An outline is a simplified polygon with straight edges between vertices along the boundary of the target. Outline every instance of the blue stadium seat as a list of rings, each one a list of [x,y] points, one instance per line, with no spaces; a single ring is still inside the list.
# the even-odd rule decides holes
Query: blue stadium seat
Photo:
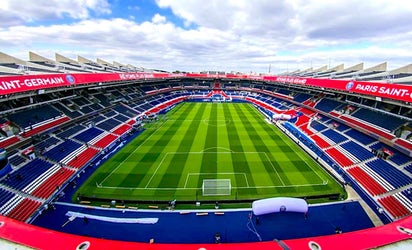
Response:
[[[47,170],[54,165],[41,159],[36,158],[11,173],[9,179],[3,179],[0,183],[16,189],[21,190],[37,178],[43,173],[47,171]]]
[[[111,118],[97,124],[96,123],[96,127],[100,128],[107,131],[111,131],[114,128],[121,124],[122,123],[112,118]]]
[[[9,157],[8,156],[9,162],[10,164],[14,166],[18,166],[26,161],[27,159],[17,154],[13,155]]]
[[[376,125],[382,128],[384,128],[390,131],[392,131],[399,127],[403,124],[407,122],[397,117],[382,113],[373,111],[368,109],[360,108],[351,115],[360,119]]]
[[[72,136],[85,128],[83,125],[78,124],[71,127],[70,127],[63,131],[56,134],[58,137],[63,139],[68,138]]]
[[[35,144],[35,148],[41,151],[42,151],[47,148],[60,142],[60,140],[56,138],[51,136],[50,138],[44,139],[40,142]]]
[[[400,188],[400,187],[408,185],[412,183],[412,179],[408,176],[385,161],[379,158],[365,164],[381,176],[396,188]]]
[[[137,116],[138,114],[140,114],[135,111],[122,105],[116,105],[113,109],[117,111],[119,113],[129,117],[130,118]]]
[[[301,103],[307,100],[312,97],[313,97],[312,95],[304,93],[299,93],[295,95],[293,100],[297,102]]]
[[[51,119],[60,115],[60,112],[49,105],[45,105],[47,106],[42,106],[29,109],[27,109],[8,115],[8,119],[19,125],[20,127],[25,128],[47,120]]]
[[[372,143],[376,141],[377,140],[365,134],[354,129],[351,129],[347,131],[346,130],[345,134],[354,139],[365,145],[371,144]]]
[[[75,142],[71,140],[67,140],[63,142],[43,153],[43,155],[49,159],[59,162],[67,156],[74,152],[74,151],[82,146],[80,143]]]
[[[317,131],[321,131],[327,129],[328,127],[321,123],[315,120],[313,120],[310,124],[310,126],[316,130]]]
[[[336,143],[340,143],[347,140],[349,139],[343,135],[340,134],[332,129],[328,129],[328,130],[321,132],[324,135]]]
[[[1,207],[7,203],[11,198],[15,196],[15,194],[2,188],[0,188],[0,207]]]
[[[363,147],[352,141],[349,141],[342,144],[341,145],[342,149],[343,148],[354,156],[361,161],[364,161],[371,158],[375,156],[371,151]]]
[[[75,139],[86,143],[93,139],[99,135],[103,133],[103,131],[95,127],[91,127],[87,129],[78,134],[73,137]]]
[[[315,108],[322,111],[327,112],[327,113],[337,109],[344,104],[338,101],[326,98],[322,98],[315,106]]]

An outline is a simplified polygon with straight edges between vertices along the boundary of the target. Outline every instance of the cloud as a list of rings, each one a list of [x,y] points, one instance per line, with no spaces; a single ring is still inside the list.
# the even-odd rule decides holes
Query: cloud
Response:
[[[98,15],[111,13],[110,6],[107,0],[38,0],[34,1],[18,0],[2,0],[2,4],[0,6],[0,10],[2,14],[0,18],[0,27],[7,27],[20,24],[31,23],[38,21],[62,19],[65,17],[69,17],[75,19],[85,19],[90,17],[91,13],[97,14]]]
[[[152,21],[154,24],[165,23],[166,21],[166,17],[159,14],[155,14],[152,19]]]

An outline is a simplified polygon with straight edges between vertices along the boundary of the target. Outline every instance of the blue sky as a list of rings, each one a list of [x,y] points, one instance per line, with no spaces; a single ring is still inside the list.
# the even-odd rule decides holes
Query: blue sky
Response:
[[[76,60],[78,55],[93,60],[99,58],[109,62],[113,61],[153,69],[193,71],[214,70],[261,73],[268,73],[269,65],[273,73],[307,69],[311,67],[315,69],[327,65],[332,67],[341,64],[349,67],[361,62],[365,62],[365,68],[387,61],[389,70],[412,63],[412,6],[408,1],[396,0],[392,1],[380,0],[355,1],[325,0],[225,0],[61,0],[2,0],[0,7],[0,51],[24,60],[28,60],[28,50],[54,60],[55,52]]]

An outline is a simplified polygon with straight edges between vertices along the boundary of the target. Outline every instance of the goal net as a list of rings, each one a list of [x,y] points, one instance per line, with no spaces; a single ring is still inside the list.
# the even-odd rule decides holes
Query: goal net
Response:
[[[214,196],[227,195],[231,195],[231,180],[229,179],[204,179],[203,181],[202,188],[202,192],[203,196]]]

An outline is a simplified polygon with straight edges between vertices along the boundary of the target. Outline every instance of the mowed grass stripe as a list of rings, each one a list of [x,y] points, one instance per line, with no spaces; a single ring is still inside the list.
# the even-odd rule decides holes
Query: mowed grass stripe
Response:
[[[150,138],[160,130],[165,123],[163,119],[155,125],[146,130],[139,136],[129,143],[121,150],[115,154],[96,171],[93,174],[83,185],[80,193],[93,193],[94,196],[99,197],[126,197],[123,191],[115,188],[105,189],[96,188],[96,184],[113,187],[126,187],[135,188],[145,176],[151,164],[145,167],[145,163],[141,161],[140,156],[141,156],[140,151],[144,150],[145,145],[151,143]],[[180,106],[175,109],[183,108]],[[128,195],[132,195],[129,191]],[[192,108],[188,106],[187,108]]]
[[[230,178],[225,173],[238,173],[231,177],[233,186],[242,186],[246,179],[240,173],[250,174],[248,181],[251,188],[239,188],[243,191],[231,197],[216,197],[216,199],[252,199],[279,196],[296,196],[317,195],[325,193],[338,193],[342,191],[340,186],[307,155],[285,135],[274,126],[268,124],[263,121],[264,116],[250,104],[222,103],[181,103],[157,122],[151,125],[140,135],[121,150],[120,157],[113,157],[96,170],[97,179],[92,176],[78,192],[99,198],[120,199],[169,200],[175,198],[179,200],[189,200],[202,199],[200,191],[192,188],[201,188],[203,178]],[[282,177],[282,181],[288,181],[288,176],[292,185],[298,185],[308,180],[297,178],[296,171],[303,171],[302,175],[309,175],[316,176],[317,181],[309,183],[319,183],[319,177],[329,181],[329,185],[284,187],[276,180],[272,164],[275,168]],[[108,177],[101,187],[96,187],[96,181]],[[196,127],[190,137],[190,127]],[[162,159],[169,151],[169,154],[161,164]],[[265,165],[271,165],[270,172]],[[166,180],[169,174],[172,182]],[[267,188],[273,185],[282,187]],[[166,116],[171,120],[162,120]],[[226,153],[232,150],[236,153]],[[186,186],[191,189],[181,189]],[[304,162],[309,163],[308,168]],[[208,175],[203,173],[213,173]]]
[[[250,194],[256,193],[256,189],[254,188],[255,184],[251,174],[249,165],[244,153],[243,154],[244,150],[238,133],[238,129],[235,122],[231,122],[226,128],[227,137],[230,148],[235,153],[232,158],[233,162],[233,166],[234,172],[241,173],[245,173],[246,177],[242,175],[236,175],[235,178],[237,183],[236,187],[245,187],[244,182],[246,181],[243,179],[247,178],[247,185],[250,187],[245,191],[240,192],[246,192]],[[233,121],[234,117],[232,116],[232,112],[236,112],[234,108],[236,104],[231,105],[223,105],[224,109],[223,109],[226,119]]]
[[[145,147],[153,142],[148,138],[150,138],[160,131],[161,127],[165,125],[166,121],[162,121],[158,126],[154,126],[146,130],[138,137],[127,145],[120,151],[113,156],[108,162],[101,167],[104,171],[95,171],[96,178],[101,185],[108,186],[130,186],[135,187],[144,177],[151,166],[152,161],[159,155],[149,152],[142,154],[140,152],[146,152]],[[182,108],[186,108],[191,109],[192,107],[188,106]]]
[[[245,154],[247,161],[251,163],[249,172],[251,173],[254,180],[256,186],[275,186],[284,185],[284,182],[279,177],[276,166],[272,165],[272,164],[266,156],[270,151],[266,146],[260,137],[253,124],[248,121],[251,117],[250,110],[247,106],[243,105],[241,106],[235,105],[236,114],[243,122],[239,123],[239,127],[247,131],[248,133],[247,135],[241,138],[243,144],[243,141],[250,143],[250,148],[249,152],[257,152],[253,154]]]
[[[284,153],[286,151],[293,151],[288,147],[284,147],[285,143],[279,138],[275,138],[278,140],[263,140],[261,136],[262,134],[264,138],[271,138],[271,134],[275,132],[270,128],[268,124],[262,123],[254,123],[253,126],[250,122],[246,122],[245,126],[250,130],[249,133],[252,140],[257,151],[267,152],[266,157],[269,157],[270,164],[265,164],[266,169],[270,174],[270,168],[278,178],[280,182],[275,186],[282,185],[293,185],[294,181],[289,174],[285,175],[283,169],[284,168],[288,169],[288,173],[291,169],[290,166],[292,165],[287,157]],[[262,115],[256,109],[252,109],[251,107],[244,106],[239,109],[241,116],[246,120],[243,110],[245,108],[252,110],[251,115],[257,118],[259,115],[262,119]],[[277,144],[275,147],[284,149],[279,151],[274,154],[266,145],[267,141],[270,141]],[[259,130],[259,132],[256,131]]]
[[[210,108],[205,108],[209,105],[203,103],[199,103],[201,112],[201,116],[197,115],[195,120],[199,121],[197,131],[192,140],[191,147],[187,156],[185,167],[179,182],[178,187],[193,188],[201,188],[201,184],[199,187],[199,179],[203,177],[201,171],[202,166],[201,164],[203,157],[203,152],[206,147],[205,144],[205,139],[207,135],[207,130],[208,124],[207,120],[209,116],[210,111],[207,110]],[[191,116],[187,119],[194,119]]]
[[[202,159],[200,171],[202,173],[217,173],[217,153],[216,155],[217,147],[217,104],[211,104],[209,105],[203,104],[205,109],[205,119],[208,125],[207,127],[207,131],[205,139],[204,149],[204,153]],[[200,176],[197,187],[202,187],[203,176]],[[217,176],[216,174],[212,174],[207,176],[207,178],[215,179]]]
[[[217,150],[217,173],[228,173],[226,174],[221,174],[216,177],[219,179],[231,179],[231,185],[234,186],[238,185],[235,179],[233,165],[233,161],[230,148],[229,141],[227,133],[227,127],[231,127],[231,121],[225,116],[224,111],[224,107],[227,105],[222,104],[218,104],[217,107],[218,126],[217,131],[217,144],[219,147]]]
[[[298,146],[291,141],[287,136],[283,134],[275,126],[269,126],[265,123],[257,123],[255,126],[258,131],[267,131],[268,126],[272,132],[267,134],[272,140],[266,140],[270,142],[278,142],[278,150],[270,155],[268,156],[272,156],[271,161],[278,164],[277,168],[280,176],[286,182],[292,183],[288,185],[297,185],[318,184],[323,182],[325,176],[318,176],[318,174],[322,172],[315,162]],[[257,115],[261,115],[255,108],[253,112]]]
[[[315,165],[312,160],[306,155],[302,155],[302,150],[294,144],[292,144],[290,139],[283,135],[274,137],[271,135],[274,134],[281,133],[275,127],[266,125],[265,123],[257,123],[254,128],[258,129],[261,128],[262,130],[269,127],[273,133],[269,133],[265,135],[265,138],[270,137],[273,139],[277,139],[279,149],[276,153],[276,155],[271,154],[271,161],[278,164],[277,168],[280,175],[283,180],[291,185],[310,184],[315,184],[322,183],[323,180],[318,177],[316,172],[308,165],[310,164]],[[254,113],[257,115],[261,115],[258,111],[254,109]],[[266,141],[272,141],[271,139]]]
[[[162,138],[162,144],[155,147],[148,148],[149,152],[157,152],[158,156],[156,160],[153,164],[146,176],[144,182],[146,182],[145,188],[168,187],[171,186],[161,186],[161,182],[164,174],[167,173],[167,176],[175,176],[181,172],[181,169],[175,168],[170,168],[169,174],[167,171],[173,160],[173,157],[182,157],[181,155],[173,154],[175,152],[179,152],[180,143],[182,143],[183,137],[189,127],[189,122],[187,122],[183,119],[177,119],[169,121],[169,126],[165,127],[161,132]],[[192,114],[197,114],[198,108],[195,104],[185,115],[186,116]],[[173,134],[167,133],[172,129]],[[168,153],[173,153],[169,156]],[[184,115],[184,113],[179,114]]]
[[[126,164],[132,166],[128,173],[124,173],[124,171],[118,172],[124,176],[123,178],[116,177],[121,183],[114,183],[107,186],[112,186],[116,185],[122,187],[134,187],[145,188],[155,170],[161,160],[163,150],[165,146],[172,138],[180,126],[182,121],[165,121],[162,126],[157,128],[154,132],[154,136],[162,138],[161,139],[144,141],[144,145],[140,146],[138,151],[133,154],[130,159],[121,166],[122,170]],[[183,118],[186,112],[190,113],[196,107],[189,105],[183,105],[179,108],[183,111],[179,114]]]
[[[191,122],[186,122],[182,129],[177,132],[179,133],[175,136],[180,136],[180,143],[177,148],[175,152],[178,152],[172,155],[171,160],[168,164],[168,167],[161,168],[161,173],[159,170],[157,174],[162,176],[160,183],[159,182],[158,187],[179,187],[178,184],[181,178],[186,178],[185,174],[182,175],[184,172],[187,160],[188,160],[188,152],[191,152],[193,143],[194,143],[194,138],[197,132],[200,127],[201,119],[203,116],[204,109],[200,108],[198,105],[193,111],[187,115],[190,117],[194,115],[194,119],[191,119]]]
[[[271,162],[275,167],[278,171],[278,173],[285,184],[285,185],[304,184],[309,184],[310,180],[295,175],[296,167],[299,166],[302,168],[309,169],[296,153],[296,149],[292,149],[284,140],[291,140],[285,136],[277,129],[273,126],[269,126],[265,123],[258,123],[254,126],[259,129],[270,131],[264,135],[265,138],[269,138],[272,140],[265,140],[265,143],[275,142],[277,145],[271,145],[270,153],[267,154]],[[253,110],[253,116],[256,118],[263,115],[258,112],[259,111],[251,107],[249,108]],[[294,164],[290,161],[296,161],[297,164]]]

